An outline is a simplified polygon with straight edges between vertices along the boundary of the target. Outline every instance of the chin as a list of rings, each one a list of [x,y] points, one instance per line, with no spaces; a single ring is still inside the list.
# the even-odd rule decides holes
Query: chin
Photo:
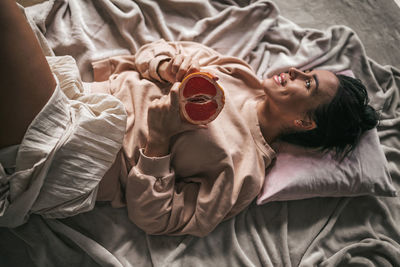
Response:
[[[276,87],[273,78],[267,78],[269,79],[264,79],[261,84],[262,84],[264,92],[268,95],[269,95],[270,91]]]

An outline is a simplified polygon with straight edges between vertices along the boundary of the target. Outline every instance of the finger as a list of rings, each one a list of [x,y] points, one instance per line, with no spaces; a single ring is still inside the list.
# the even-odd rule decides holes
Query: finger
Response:
[[[159,64],[157,68],[157,72],[159,76],[161,79],[170,83],[173,83],[175,78],[175,74],[172,75],[171,72],[172,65],[173,59],[169,58],[168,59],[162,60]],[[170,80],[173,79],[173,81]]]
[[[152,111],[156,111],[154,110],[161,109],[159,108],[163,105],[163,101],[162,98],[159,98],[152,100],[149,105],[148,108],[149,112],[150,110]]]
[[[172,62],[170,62],[168,67],[166,71],[164,72],[164,76],[163,78],[170,83],[174,83],[175,81],[175,74],[172,74]]]
[[[192,62],[192,65],[191,65],[189,70],[186,76],[190,74],[195,73],[200,71],[200,67],[198,61],[196,60]]]
[[[181,65],[184,60],[184,59],[183,55],[180,54],[175,56],[172,63],[171,72],[175,75],[178,71]]]
[[[175,108],[179,108],[179,87],[181,83],[177,82],[175,82],[171,88],[169,93],[170,99],[170,101],[171,107]]]
[[[190,67],[192,62],[192,57],[190,56],[186,56],[188,57],[185,57],[181,65],[180,66],[178,71],[176,75],[176,80],[178,81],[182,81],[183,78],[187,73]]]
[[[156,98],[152,100],[149,105],[151,107],[157,106],[159,103],[159,98]]]

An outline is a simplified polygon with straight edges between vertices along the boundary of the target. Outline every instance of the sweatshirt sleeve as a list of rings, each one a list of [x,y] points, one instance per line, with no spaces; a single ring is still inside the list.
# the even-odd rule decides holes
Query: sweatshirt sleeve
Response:
[[[165,60],[170,60],[179,52],[175,47],[168,44],[168,43],[161,39],[161,40],[151,43],[145,45],[140,48],[135,55],[120,55],[92,62],[93,73],[95,82],[101,82],[106,81],[114,74],[119,74],[125,71],[133,70],[139,72],[142,77],[154,82],[166,83],[158,74],[157,70],[160,63]]]
[[[142,77],[153,82],[164,84],[168,82],[163,80],[158,72],[158,68],[161,62],[171,60],[178,55],[190,56],[193,59],[197,59],[202,69],[213,69],[218,68],[220,71],[233,76],[237,76],[236,78],[248,80],[248,82],[252,82],[257,81],[253,69],[245,62],[237,58],[229,56],[223,56],[214,50],[198,43],[190,42],[170,42],[160,39],[160,40],[144,45],[137,51],[135,55],[126,55],[116,56],[101,60],[92,62],[94,77],[94,81],[99,82],[105,81],[114,74],[119,74],[125,71],[133,70],[139,72]],[[251,77],[250,81],[246,77]]]
[[[149,234],[162,235],[160,234],[179,235],[189,234],[197,236],[204,236],[211,232],[227,215],[231,211],[233,204],[231,198],[235,185],[233,182],[233,171],[229,164],[221,167],[214,177],[187,177],[183,179],[176,176],[173,170],[170,166],[170,155],[160,158],[150,158],[145,156],[142,151],[137,165],[132,168],[127,178],[125,194],[129,218],[139,227]]]
[[[177,54],[181,53],[179,45],[171,45],[162,39],[142,46],[134,55],[124,55],[116,56],[92,62],[92,66],[94,75],[94,81],[101,82],[108,80],[108,78],[114,74],[119,74],[125,71],[133,70],[139,72],[142,77],[154,82],[167,83],[159,76],[158,67],[161,62],[166,60],[168,61],[175,57]]]
[[[137,71],[141,74],[142,77],[151,81],[156,81],[162,83],[166,83],[160,76],[158,72],[158,67],[161,62],[166,60],[168,61],[175,57],[180,51],[175,47],[169,44],[164,40],[162,39],[155,42],[142,46],[137,52],[135,56],[135,63]]]

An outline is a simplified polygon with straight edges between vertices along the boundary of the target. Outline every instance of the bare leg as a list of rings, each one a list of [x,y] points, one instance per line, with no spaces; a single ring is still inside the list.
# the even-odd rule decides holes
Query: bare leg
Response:
[[[20,143],[30,123],[46,103],[53,93],[56,83],[38,42],[34,34],[22,13],[17,6],[14,0],[0,0],[0,30],[1,34],[0,49],[0,148]]]

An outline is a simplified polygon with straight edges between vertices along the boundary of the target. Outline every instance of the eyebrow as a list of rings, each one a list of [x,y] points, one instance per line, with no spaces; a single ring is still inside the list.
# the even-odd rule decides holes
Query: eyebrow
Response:
[[[315,82],[315,88],[312,93],[313,95],[316,94],[319,87],[319,82],[318,78],[316,74],[313,74],[312,76]]]

